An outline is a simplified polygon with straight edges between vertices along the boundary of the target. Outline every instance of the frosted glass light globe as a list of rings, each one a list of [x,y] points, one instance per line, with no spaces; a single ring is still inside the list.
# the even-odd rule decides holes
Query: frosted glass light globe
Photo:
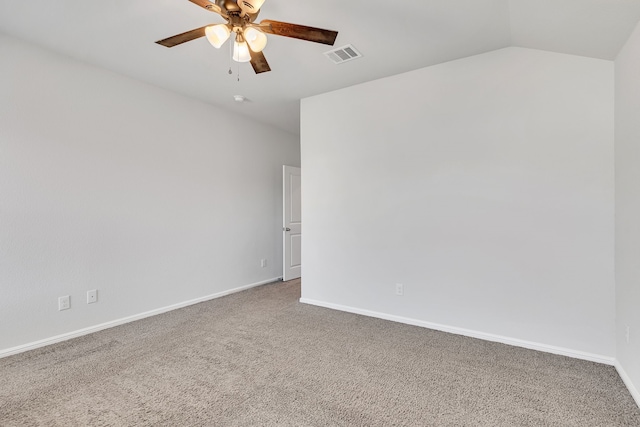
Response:
[[[217,24],[219,25],[210,26],[205,28],[205,34],[207,39],[215,48],[219,49],[226,41],[230,36],[230,31],[227,25],[223,24]]]
[[[237,62],[248,62],[252,59],[249,51],[249,48],[246,42],[241,42],[235,41],[234,44],[233,60]]]
[[[265,0],[238,0],[237,4],[243,12],[248,13],[256,13],[261,7],[264,4]]]
[[[244,30],[244,37],[253,52],[260,52],[266,47],[267,43],[267,37],[264,33],[257,29],[252,27],[249,27]]]

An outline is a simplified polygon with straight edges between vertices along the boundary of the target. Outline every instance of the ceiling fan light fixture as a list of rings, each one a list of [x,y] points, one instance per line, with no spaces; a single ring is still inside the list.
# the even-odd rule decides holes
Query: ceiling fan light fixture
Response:
[[[255,28],[251,27],[247,27],[244,31],[244,37],[249,46],[253,52],[262,52],[267,44],[267,36],[261,31]]]
[[[247,43],[243,41],[238,43],[237,39],[234,43],[233,60],[237,62],[249,62],[251,59],[251,55]]]
[[[205,28],[205,34],[207,39],[215,48],[219,49],[227,40],[230,36],[230,30],[226,24],[220,24],[211,26]]]

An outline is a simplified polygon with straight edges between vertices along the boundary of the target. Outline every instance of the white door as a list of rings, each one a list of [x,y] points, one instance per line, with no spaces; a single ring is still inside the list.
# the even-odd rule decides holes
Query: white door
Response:
[[[284,250],[283,259],[283,281],[292,280],[301,276],[301,169],[289,166],[283,166],[283,246]]]

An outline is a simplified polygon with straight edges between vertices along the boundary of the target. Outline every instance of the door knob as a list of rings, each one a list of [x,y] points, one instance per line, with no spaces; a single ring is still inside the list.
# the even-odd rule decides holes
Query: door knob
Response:
[[[291,231],[291,229],[287,227],[282,229],[284,230],[282,231],[288,231],[286,232]]]

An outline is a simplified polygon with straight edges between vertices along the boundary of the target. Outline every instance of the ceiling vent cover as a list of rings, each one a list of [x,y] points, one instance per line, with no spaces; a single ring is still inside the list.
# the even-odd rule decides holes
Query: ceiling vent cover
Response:
[[[353,45],[350,44],[324,53],[333,63],[339,64],[363,57],[362,56]]]

